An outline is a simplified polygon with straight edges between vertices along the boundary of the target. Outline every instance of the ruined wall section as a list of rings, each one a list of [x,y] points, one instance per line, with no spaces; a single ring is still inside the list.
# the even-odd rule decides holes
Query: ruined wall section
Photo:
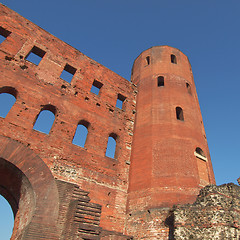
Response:
[[[124,232],[126,199],[133,127],[135,102],[135,88],[133,84],[83,54],[4,6],[0,4],[0,26],[9,33],[5,40],[0,44],[0,60],[1,64],[0,85],[1,92],[14,90],[16,94],[16,101],[6,118],[0,118],[0,134],[24,143],[42,158],[57,179],[78,184],[81,189],[89,191],[89,195],[92,201],[102,206],[102,214],[100,224],[103,229]],[[46,105],[55,107],[55,120],[49,134],[45,134],[32,129],[39,113]],[[87,141],[84,148],[71,144],[78,124],[82,120],[89,122]],[[112,132],[117,136],[116,154],[114,159],[105,156],[108,138]],[[36,65],[26,60],[29,52],[34,48],[45,52],[40,63]],[[61,73],[67,65],[71,67],[71,71],[75,69],[73,77],[70,83],[60,78]],[[90,91],[94,80],[102,84],[99,94],[95,94]],[[118,109],[115,105],[119,94],[125,97],[122,109]]]
[[[195,203],[191,205],[178,206],[174,211],[174,234],[175,240],[186,239],[202,240],[215,239],[236,239],[236,240],[240,238],[240,186],[235,185],[232,183],[226,184],[220,186],[210,185],[202,189]]]
[[[128,228],[127,230],[129,235],[133,235],[135,238],[133,239],[146,239],[150,240],[163,239],[173,240],[173,225],[171,219],[171,208],[153,208],[151,209],[145,210],[131,213],[127,215]]]

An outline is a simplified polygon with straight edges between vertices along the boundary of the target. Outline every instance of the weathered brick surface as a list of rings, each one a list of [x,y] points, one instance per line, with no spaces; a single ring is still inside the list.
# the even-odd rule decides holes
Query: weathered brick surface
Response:
[[[130,82],[48,33],[4,6],[0,6],[0,16],[1,26],[11,32],[7,38],[0,46],[0,60],[1,64],[0,87],[10,86],[16,90],[17,94],[15,103],[5,119],[0,118],[0,134],[21,142],[38,154],[52,172],[55,178],[77,184],[83,189],[87,190],[91,189],[90,194],[91,199],[102,206],[101,227],[110,230],[124,232],[125,214],[127,195],[129,166],[133,127],[135,102],[134,85]],[[56,108],[55,120],[49,135],[33,130],[33,125],[42,107],[49,104]],[[84,120],[90,123],[88,137],[84,148],[71,144],[78,122]],[[105,154],[109,133],[115,133],[117,137],[117,145],[115,159],[107,158]],[[28,54],[35,45],[46,53],[38,66],[25,59]],[[67,63],[77,69],[70,84],[60,78],[61,73]],[[90,91],[92,84],[95,79],[103,84],[98,96]],[[115,107],[118,93],[126,97],[122,110]]]
[[[0,192],[11,204],[15,217],[15,223],[12,239],[86,239],[122,240],[137,239],[173,239],[179,233],[188,236],[187,229],[181,228],[181,210],[170,209],[175,204],[192,203],[203,186],[215,182],[203,124],[190,65],[186,56],[177,49],[166,46],[154,47],[143,52],[135,61],[132,74],[132,82],[128,81],[22,17],[5,6],[0,5],[0,35],[4,32],[6,38],[0,45],[0,93],[8,93],[16,97],[16,101],[6,117],[0,119]],[[56,117],[48,135],[32,129],[42,109],[51,110]],[[77,126],[81,121],[88,122],[88,136],[84,147],[75,146],[72,142]],[[105,156],[109,134],[116,137],[116,153],[114,159]],[[231,228],[225,225],[220,225],[216,228],[228,229],[230,234],[238,234],[238,212],[231,209],[231,216],[235,225]],[[43,57],[37,66],[26,59],[32,49]],[[70,83],[60,78],[63,69],[68,69],[74,74]],[[183,111],[184,121],[176,120],[176,107],[181,107]],[[94,81],[102,86],[98,95],[90,91]],[[124,101],[122,110],[115,106],[119,94]],[[159,76],[164,77],[164,86],[157,82]],[[207,214],[208,208],[204,205],[203,209]],[[177,58],[171,60],[171,54]],[[199,225],[195,224],[195,233]],[[208,221],[205,216],[202,221]],[[174,217],[179,220],[175,223]]]
[[[135,212],[131,214],[129,214],[127,218],[128,226],[128,233],[132,235],[137,239],[152,239],[150,240],[159,239],[174,239],[170,237],[174,234],[170,230],[172,226],[170,225],[173,223],[168,223],[167,219],[169,218],[171,209],[167,208],[155,208],[157,209],[153,209],[144,211]]]
[[[128,210],[130,213],[136,210],[160,207],[170,207],[174,204],[179,203],[183,203],[194,202],[200,188],[210,183],[215,183],[209,152],[197,96],[190,64],[187,57],[177,49],[166,46],[157,46],[149,49],[140,54],[133,65],[132,82],[136,84],[138,90],[136,112],[131,160],[128,205]],[[202,149],[207,160],[205,161],[196,157],[194,153],[197,147]],[[184,121],[176,119],[176,107],[181,107],[183,111]],[[164,86],[158,86],[158,76],[164,77]],[[172,63],[170,57],[172,54],[176,56],[177,63]],[[149,64],[145,61],[149,57]],[[202,164],[197,164],[199,160]]]
[[[178,206],[174,211],[174,236],[176,240],[181,239],[207,240],[210,239],[239,239],[240,235],[240,187],[236,185],[232,184],[224,184],[226,185],[216,186],[212,185],[208,186],[201,190],[196,202],[192,205]]]
[[[58,180],[57,181],[58,186],[60,203],[59,212],[59,217],[58,221],[61,233],[60,235],[60,239],[95,239],[100,239],[101,227],[99,227],[100,222],[101,210],[101,206],[90,202],[90,198],[88,196],[88,192],[82,190],[76,185]]]
[[[58,190],[54,179],[46,164],[32,150],[20,143],[6,137],[0,136],[0,171],[1,175],[0,182],[0,189],[1,193],[8,200],[12,207],[15,215],[15,222],[13,232],[12,239],[38,239],[40,233],[43,237],[46,232],[45,238],[47,236],[49,237],[44,239],[58,239],[57,218],[59,209]]]

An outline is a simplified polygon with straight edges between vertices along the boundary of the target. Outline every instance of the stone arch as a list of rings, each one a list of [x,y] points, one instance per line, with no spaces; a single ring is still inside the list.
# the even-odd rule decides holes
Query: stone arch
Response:
[[[42,239],[59,239],[58,234],[57,223],[59,207],[59,199],[57,187],[55,180],[49,169],[42,159],[30,149],[24,145],[7,137],[0,136],[0,194],[4,196],[11,206],[15,217],[12,239],[29,239],[33,240],[38,239],[40,235]]]

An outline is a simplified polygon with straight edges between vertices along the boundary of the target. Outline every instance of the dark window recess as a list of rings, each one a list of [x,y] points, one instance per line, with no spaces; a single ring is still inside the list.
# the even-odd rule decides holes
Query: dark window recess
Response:
[[[149,65],[150,65],[150,56],[147,56],[146,59],[146,64]]]
[[[189,94],[191,94],[191,87],[189,83],[186,83],[186,87]]]
[[[25,59],[35,64],[35,65],[39,65],[40,62],[46,53],[46,52],[35,46],[34,46],[27,56],[26,57]]]
[[[103,85],[103,84],[95,80],[94,81],[92,85],[91,92],[97,95],[99,94],[100,90]]]
[[[198,147],[195,149],[194,155],[200,159],[206,161],[207,161],[207,158],[204,153],[202,149]]]
[[[38,115],[35,122],[33,129],[39,131],[43,133],[49,134],[50,131],[52,127],[53,123],[55,119],[56,109],[54,106],[50,105],[45,105],[47,106],[44,106]]]
[[[0,28],[0,45],[11,33],[11,32],[1,27]]]
[[[0,116],[4,118],[5,118],[12,107],[16,101],[17,96],[17,92],[15,88],[5,86],[5,87],[0,88]]]
[[[171,54],[171,63],[177,64],[177,60],[175,55]]]
[[[206,157],[202,149],[198,147],[197,147],[195,151],[196,153],[204,157]]]
[[[176,118],[179,120],[184,121],[183,111],[181,107],[176,107]]]
[[[117,157],[115,156],[116,152],[116,145],[117,135],[113,133],[112,132],[109,136],[107,145],[106,154],[107,157],[115,159],[113,158]]]
[[[82,147],[86,146],[85,145],[88,133],[88,128],[90,124],[87,121],[83,120],[81,121],[80,121],[77,127],[72,143],[75,145]]]
[[[163,76],[159,76],[157,80],[158,86],[159,87],[165,86],[164,85],[164,77]]]
[[[73,77],[76,72],[76,68],[73,67],[68,64],[66,64],[61,74],[60,78],[68,82],[69,83],[71,83],[71,81]]]
[[[122,96],[124,95],[118,94],[117,102],[116,103],[116,107],[120,109],[123,109],[123,104],[126,98],[127,97]]]

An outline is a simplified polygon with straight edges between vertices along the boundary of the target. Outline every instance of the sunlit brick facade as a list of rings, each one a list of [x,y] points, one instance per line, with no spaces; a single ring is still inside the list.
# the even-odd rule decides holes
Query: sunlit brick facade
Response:
[[[0,78],[0,93],[11,94],[16,100],[6,116],[0,118],[0,194],[6,198],[12,207],[15,217],[15,221],[12,239],[161,239],[173,239],[172,207],[176,204],[193,203],[201,188],[215,182],[206,138],[190,64],[186,56],[177,49],[166,46],[153,47],[145,51],[135,60],[130,81],[128,81],[4,6],[0,5],[1,18],[0,33],[3,38],[0,48],[1,73]],[[54,120],[46,134],[35,125],[44,111],[52,114]],[[79,125],[86,130],[86,138],[80,147],[74,140]],[[106,154],[110,139],[114,144],[111,155]],[[68,74],[69,78],[65,79],[63,74]],[[32,61],[32,54],[37,60]]]

